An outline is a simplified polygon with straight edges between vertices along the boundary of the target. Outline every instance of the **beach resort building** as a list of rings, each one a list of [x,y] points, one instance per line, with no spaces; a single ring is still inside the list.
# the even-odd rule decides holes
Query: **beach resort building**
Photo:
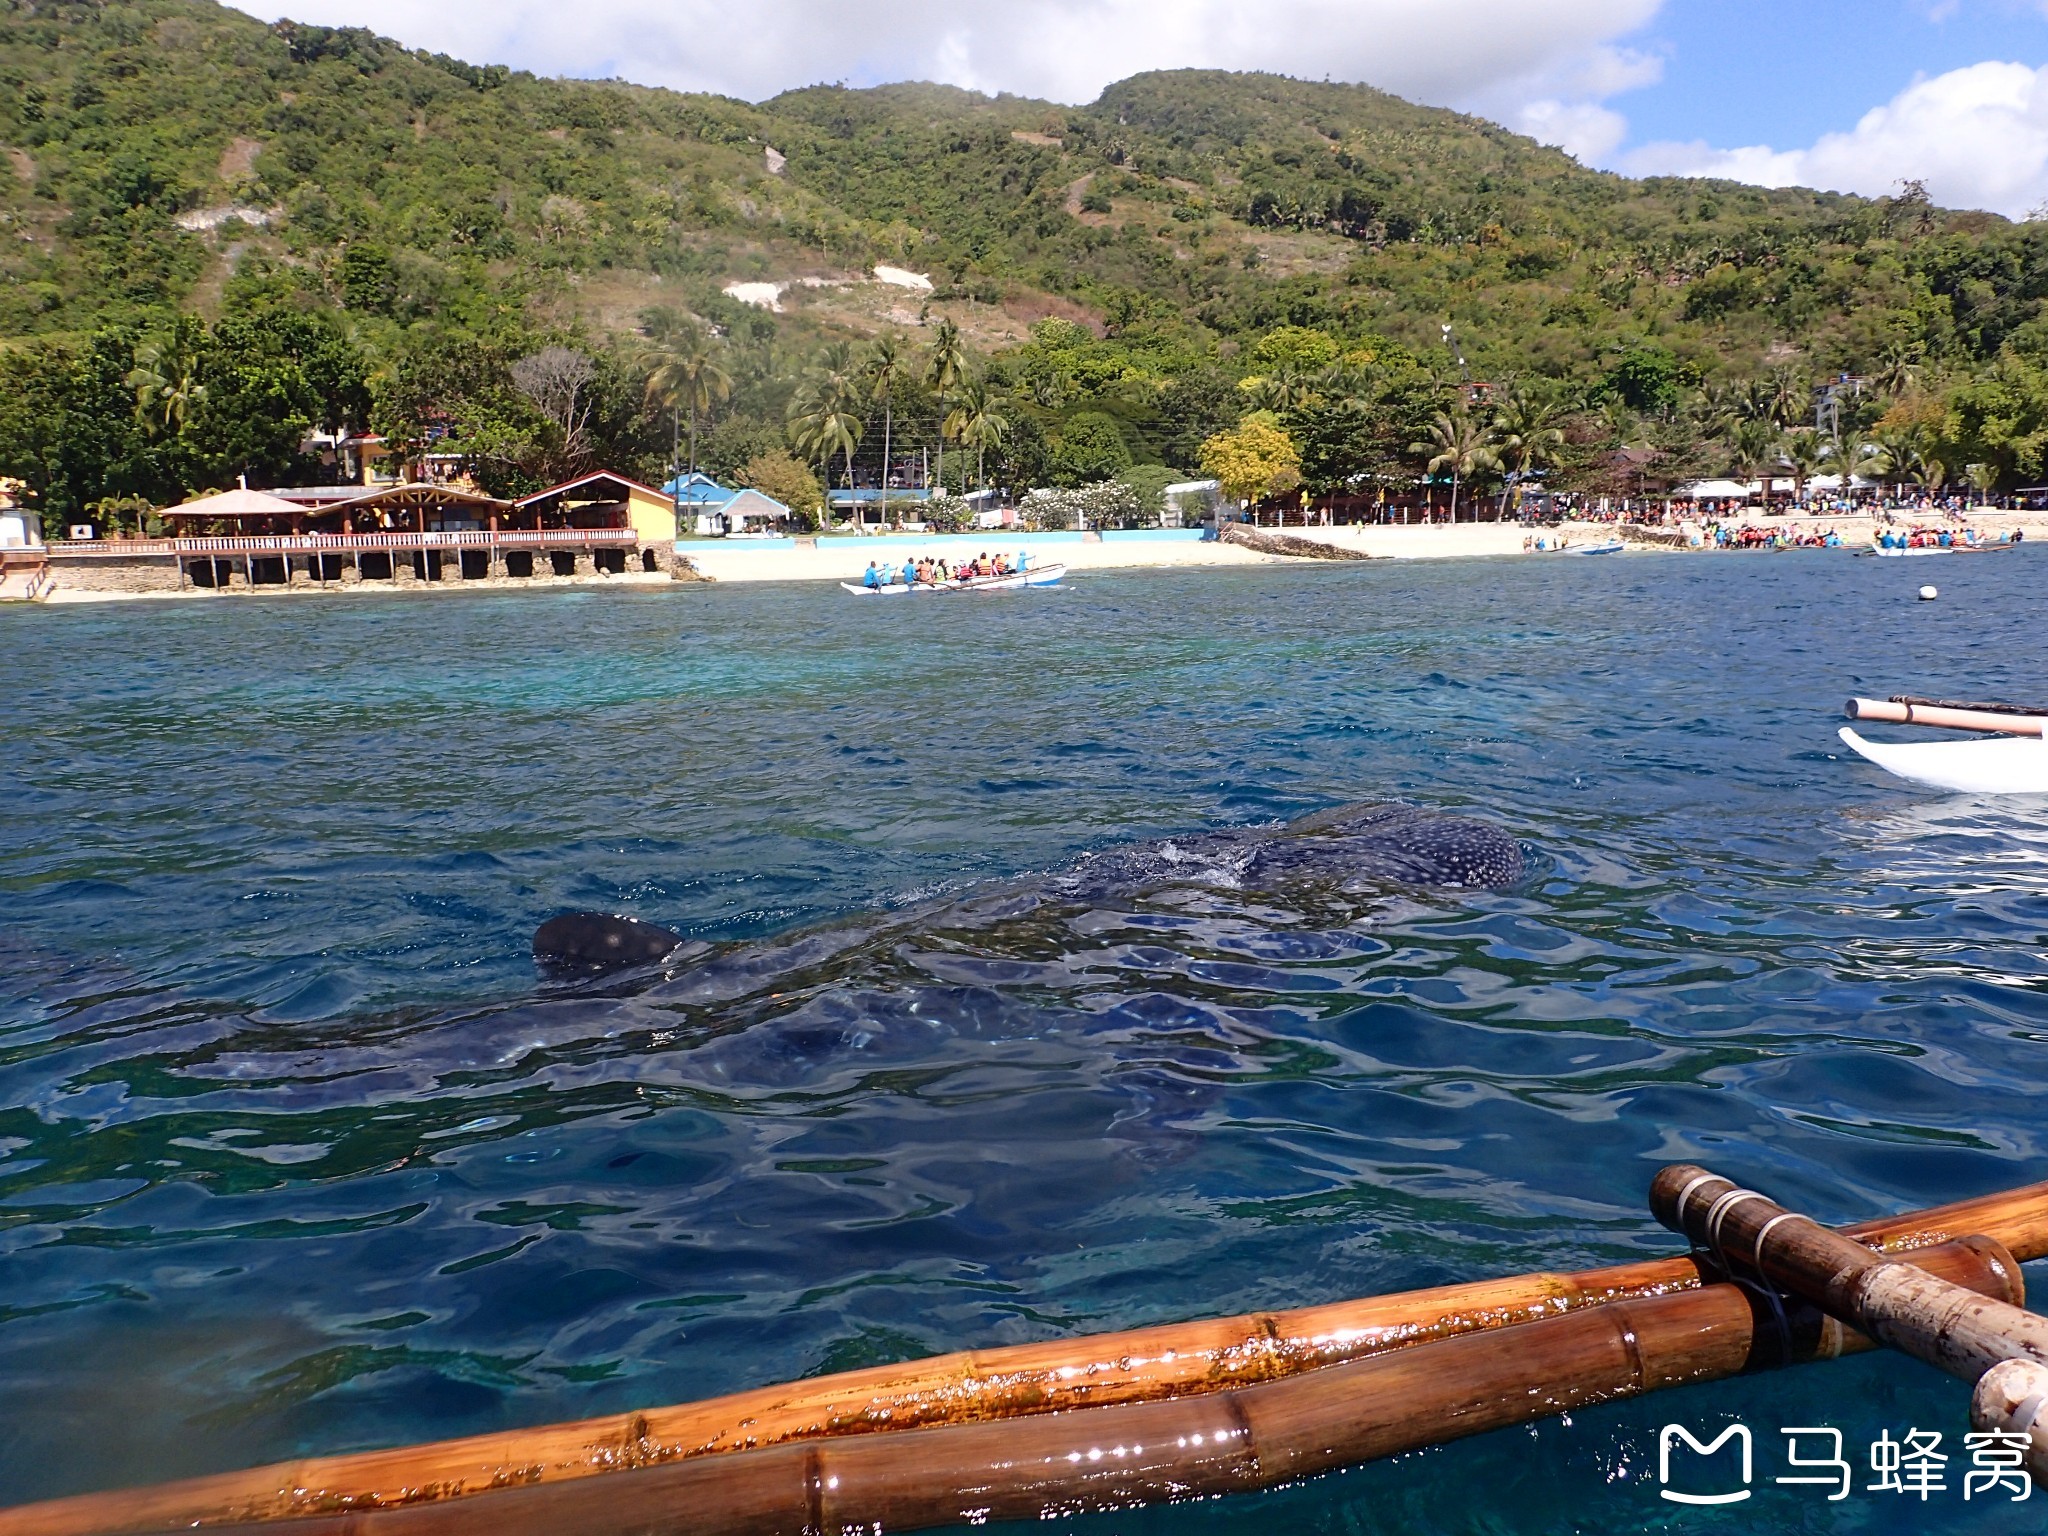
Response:
[[[665,484],[661,492],[673,501],[680,533],[702,537],[761,535],[785,528],[793,517],[789,507],[755,489],[726,487],[700,472],[692,471]]]
[[[26,489],[21,482],[0,477],[0,600],[33,598],[47,579],[47,557],[39,515],[21,504],[20,498]]]
[[[629,477],[602,470],[512,501],[452,483],[342,484],[256,491],[243,488],[196,499],[163,512],[171,537],[98,541],[55,547],[50,559],[65,585],[106,590],[230,589],[368,583],[520,582],[593,576],[678,574],[674,555],[675,515],[670,497]]]

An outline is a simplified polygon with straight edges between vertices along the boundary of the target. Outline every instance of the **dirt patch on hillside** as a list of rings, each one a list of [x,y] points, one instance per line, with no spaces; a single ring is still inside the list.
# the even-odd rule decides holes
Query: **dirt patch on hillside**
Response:
[[[1035,145],[1058,148],[1064,148],[1062,139],[1046,133],[1023,130],[1012,130],[1010,137],[1015,141]]]
[[[223,151],[217,170],[218,179],[230,187],[253,178],[255,160],[264,146],[260,141],[245,137],[235,137]]]
[[[1331,273],[1346,270],[1361,248],[1337,235],[1309,233],[1273,233],[1258,231],[1250,233],[1250,243],[1258,250],[1263,270],[1272,276],[1286,277],[1317,273]]]
[[[26,150],[10,147],[5,152],[14,174],[24,186],[33,186],[37,179],[37,168],[33,156]]]

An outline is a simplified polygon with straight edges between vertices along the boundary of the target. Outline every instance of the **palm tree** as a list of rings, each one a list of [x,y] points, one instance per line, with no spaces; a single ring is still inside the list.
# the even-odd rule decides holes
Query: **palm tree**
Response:
[[[1567,439],[1560,423],[1564,416],[1553,395],[1527,392],[1512,384],[1494,418],[1494,426],[1501,435],[1497,454],[1508,476],[1503,482],[1498,516],[1504,517],[1510,484],[1556,461]]]
[[[1980,462],[1966,465],[1964,477],[1978,496],[1980,506],[1984,497],[1994,489],[2000,477],[1999,467],[1993,463]]]
[[[126,375],[124,383],[135,394],[137,419],[154,435],[160,432],[175,434],[183,431],[191,409],[207,399],[207,387],[198,381],[199,362],[196,352],[184,336],[146,340],[135,348],[133,369]]]
[[[935,331],[926,362],[924,381],[933,391],[939,405],[942,421],[945,417],[948,396],[965,375],[967,360],[964,344],[957,326],[949,319],[941,320]],[[943,489],[943,447],[945,434],[942,428],[937,451],[936,478]]]
[[[1871,445],[1852,429],[1845,428],[1834,440],[1826,445],[1825,458],[1841,478],[1844,501],[1853,496],[1853,479],[1872,467],[1869,462],[1873,450]]]
[[[1831,456],[1831,445],[1814,430],[1802,430],[1791,433],[1784,446],[1783,461],[1792,472],[1795,502],[1803,501],[1806,484],[1812,479],[1822,463]]]
[[[1924,429],[1913,428],[1882,434],[1877,440],[1882,471],[1888,479],[1913,482],[1929,492],[1938,490],[1948,478],[1948,467],[1936,454],[1936,446]]]
[[[1776,425],[1768,420],[1752,419],[1739,423],[1729,442],[1729,462],[1736,476],[1745,481],[1758,480],[1763,494],[1768,495],[1768,473],[1780,465],[1782,457],[1782,439]]]
[[[676,431],[685,408],[689,415],[689,471],[695,472],[698,415],[731,394],[732,378],[720,364],[715,346],[703,330],[693,326],[680,329],[669,341],[666,349],[656,353],[644,388],[647,403],[672,413],[672,469],[677,456]]]
[[[1882,348],[1871,381],[1881,394],[1897,397],[1908,393],[1919,381],[1925,354],[1924,345],[1918,342],[1892,341]]]
[[[1431,455],[1426,471],[1433,476],[1447,469],[1453,474],[1451,521],[1456,522],[1460,482],[1496,466],[1496,434],[1491,426],[1477,421],[1463,407],[1447,412],[1438,411],[1431,421],[1427,438],[1410,445],[1410,452]]]
[[[1010,424],[1004,397],[992,389],[984,378],[970,381],[960,392],[957,404],[942,424],[942,436],[951,435],[958,441],[975,447],[977,451],[976,482],[978,488],[986,489],[984,470],[986,449],[1002,446]]]
[[[1774,369],[1766,384],[1769,418],[1782,428],[1790,428],[1802,422],[1807,417],[1811,391],[1806,378],[1791,366]]]
[[[885,335],[873,344],[862,367],[862,374],[871,398],[881,403],[884,409],[885,421],[881,481],[881,518],[884,525],[888,524],[888,499],[893,422],[893,393],[905,374],[906,360],[901,343],[892,335]]]
[[[844,454],[846,482],[850,492],[853,485],[853,456],[866,425],[858,409],[865,401],[855,381],[843,372],[824,371],[806,380],[791,399],[789,414],[790,437],[797,451],[813,462],[826,466],[829,486],[829,460],[834,453]],[[829,527],[829,497],[824,522]]]

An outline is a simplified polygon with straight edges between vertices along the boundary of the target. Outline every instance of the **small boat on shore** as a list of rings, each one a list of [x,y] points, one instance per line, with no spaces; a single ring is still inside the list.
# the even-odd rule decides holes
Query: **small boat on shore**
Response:
[[[1068,568],[1063,564],[1052,564],[1003,575],[951,581],[935,584],[904,585],[900,582],[871,587],[859,582],[840,582],[842,589],[857,596],[897,597],[958,592],[1011,590],[1054,586],[1062,581]]]
[[[1613,539],[1581,547],[1567,547],[1553,552],[1569,556],[1588,556],[1613,554],[1622,552],[1626,547],[1621,539]]]

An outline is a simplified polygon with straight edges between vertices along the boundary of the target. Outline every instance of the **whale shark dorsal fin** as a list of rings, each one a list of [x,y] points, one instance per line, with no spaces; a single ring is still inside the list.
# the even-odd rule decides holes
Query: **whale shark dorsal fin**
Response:
[[[635,918],[591,912],[574,912],[553,917],[538,927],[533,938],[533,958],[545,968],[564,971],[605,971],[658,961],[682,944],[682,937],[664,927]]]

